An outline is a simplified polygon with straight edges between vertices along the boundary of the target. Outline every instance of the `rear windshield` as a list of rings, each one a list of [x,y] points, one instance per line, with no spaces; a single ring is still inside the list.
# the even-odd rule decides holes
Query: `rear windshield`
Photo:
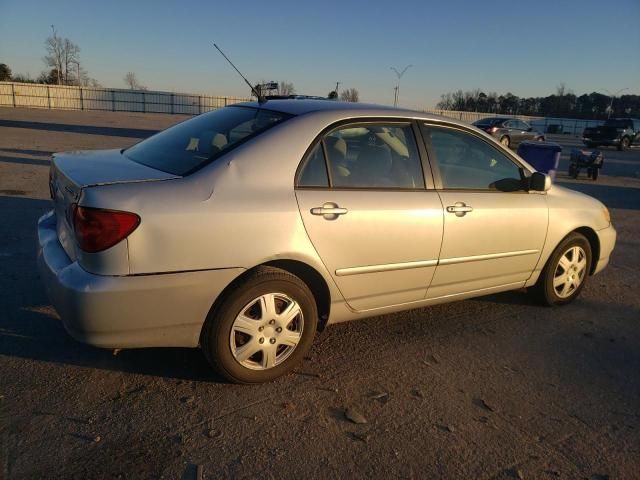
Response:
[[[172,174],[183,176],[200,168],[226,153],[238,145],[291,117],[289,114],[250,107],[231,106],[200,115],[161,132],[125,150],[124,155],[135,162]]]

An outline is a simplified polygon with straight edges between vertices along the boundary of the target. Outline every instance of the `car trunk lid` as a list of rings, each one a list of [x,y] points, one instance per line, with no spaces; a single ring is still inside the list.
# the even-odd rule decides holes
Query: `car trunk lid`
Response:
[[[68,256],[75,261],[77,257],[75,241],[73,233],[72,206],[80,200],[82,189],[93,186],[158,181],[168,180],[180,177],[133,162],[123,155],[121,150],[102,150],[98,151],[82,151],[59,153],[53,155],[51,166],[49,184],[51,196],[53,201],[57,219],[57,230],[58,238]]]

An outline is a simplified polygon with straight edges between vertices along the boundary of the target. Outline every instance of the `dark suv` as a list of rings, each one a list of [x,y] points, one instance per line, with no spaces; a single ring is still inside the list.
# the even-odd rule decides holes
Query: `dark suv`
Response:
[[[499,139],[500,143],[504,146],[514,148],[523,141],[529,140],[544,141],[544,135],[536,131],[527,123],[518,119],[501,117],[489,117],[474,122],[473,125],[482,130]]]
[[[635,144],[640,144],[640,119],[620,118],[618,119],[610,119],[605,121],[604,125],[596,127],[588,127],[583,130],[583,142],[588,147],[596,147],[602,145],[616,146],[620,150],[624,150]]]

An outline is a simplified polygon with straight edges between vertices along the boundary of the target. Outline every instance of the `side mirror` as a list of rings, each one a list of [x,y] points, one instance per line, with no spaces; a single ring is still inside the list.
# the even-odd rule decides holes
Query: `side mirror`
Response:
[[[543,192],[548,191],[551,187],[552,183],[551,178],[549,175],[539,172],[534,172],[530,178],[530,190]]]

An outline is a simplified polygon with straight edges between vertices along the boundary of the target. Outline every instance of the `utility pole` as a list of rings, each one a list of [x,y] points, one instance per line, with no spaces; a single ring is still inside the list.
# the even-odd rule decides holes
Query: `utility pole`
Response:
[[[394,71],[397,77],[397,81],[396,85],[394,89],[395,90],[394,99],[394,107],[398,106],[397,105],[399,93],[399,89],[400,81],[402,77],[410,67],[414,66],[410,64],[409,63],[401,72],[396,69],[397,68],[391,67],[389,68]]]
[[[335,90],[336,94],[336,98],[338,96],[338,92],[339,86],[342,82],[337,81],[336,84]]]
[[[608,114],[607,118],[610,118],[612,110],[612,106],[615,96],[624,91],[629,90],[629,88],[624,88],[612,93],[606,89],[600,89],[609,94],[611,98],[609,107],[608,108]]]
[[[82,86],[81,78],[80,73],[81,72],[80,67],[80,62],[78,61],[73,61],[72,59],[71,63],[75,63],[77,67],[77,74],[78,86]]]

